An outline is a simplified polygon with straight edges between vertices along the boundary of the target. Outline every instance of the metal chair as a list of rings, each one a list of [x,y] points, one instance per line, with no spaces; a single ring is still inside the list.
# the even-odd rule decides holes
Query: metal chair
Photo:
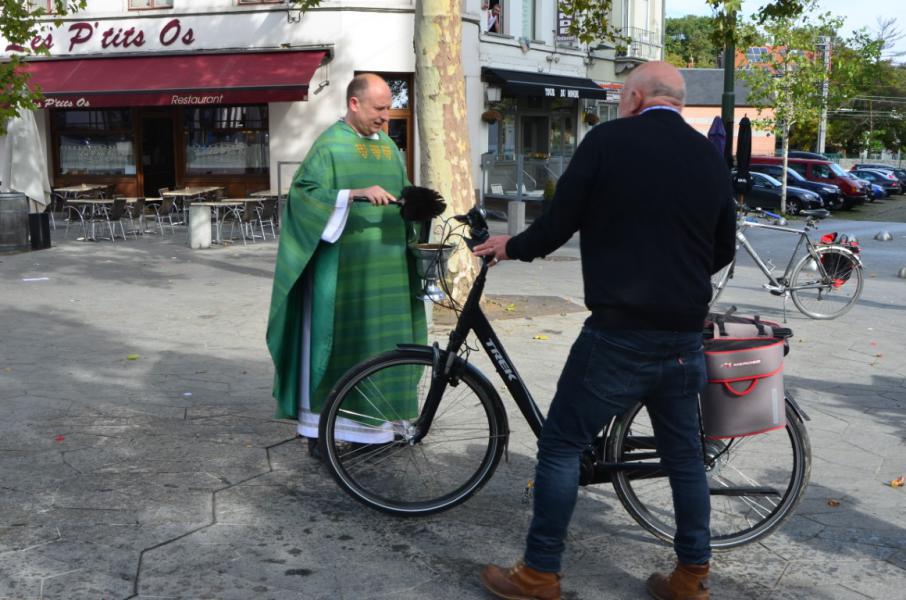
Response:
[[[105,220],[109,230],[112,242],[115,243],[116,232],[115,234],[116,225],[118,224],[124,241],[126,238],[126,232],[123,225],[122,220],[126,209],[127,201],[124,196],[114,197],[113,205],[109,209],[105,207],[101,213]]]
[[[272,238],[276,239],[275,223],[274,218],[277,202],[276,198],[270,198],[260,202],[256,209],[258,225],[262,235],[262,239],[266,239],[264,225],[267,224],[270,226]]]
[[[174,204],[174,199],[171,197],[162,197],[160,204],[154,206],[155,215],[160,231],[160,235],[164,236],[164,221],[166,220],[171,230],[171,235],[175,235],[175,224],[172,216]]]
[[[239,225],[240,233],[244,246],[249,238],[253,241],[256,236],[254,232],[254,222],[257,216],[256,208],[258,204],[254,201],[249,201],[241,205],[230,208],[219,225],[221,231],[218,237],[223,240],[222,229],[225,222],[229,221],[231,226],[230,231],[230,240],[234,239],[233,234],[236,225]]]
[[[62,211],[65,216],[66,229],[63,237],[68,239],[69,228],[72,222],[77,221],[79,225],[83,238],[87,237],[88,233],[86,224],[85,215],[79,208],[78,206],[72,203],[70,199],[64,199],[63,202]]]

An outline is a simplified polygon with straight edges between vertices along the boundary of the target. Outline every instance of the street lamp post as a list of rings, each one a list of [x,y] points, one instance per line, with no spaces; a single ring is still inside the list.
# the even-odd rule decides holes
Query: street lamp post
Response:
[[[733,147],[735,100],[735,57],[736,51],[734,37],[736,25],[736,13],[732,12],[727,16],[729,32],[726,38],[723,60],[724,64],[724,88],[722,96],[722,110],[721,115],[727,134],[727,143],[725,147],[725,158],[729,167],[733,167]]]

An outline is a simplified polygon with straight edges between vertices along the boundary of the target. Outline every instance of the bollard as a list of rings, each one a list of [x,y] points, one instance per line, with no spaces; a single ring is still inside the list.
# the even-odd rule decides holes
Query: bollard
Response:
[[[874,239],[880,241],[891,241],[893,238],[889,232],[885,231],[882,231],[874,236]]]

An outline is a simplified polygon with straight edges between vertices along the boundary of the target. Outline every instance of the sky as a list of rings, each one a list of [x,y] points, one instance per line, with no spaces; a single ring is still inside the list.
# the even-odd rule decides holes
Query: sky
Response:
[[[846,33],[866,26],[870,32],[878,31],[877,18],[881,16],[888,18],[897,17],[897,25],[901,32],[906,33],[906,0],[819,0],[817,13],[830,12],[845,19],[844,29]],[[710,15],[710,8],[704,0],[665,0],[666,17],[680,17],[688,14],[703,15]],[[744,0],[743,9],[745,13],[750,14],[766,2],[762,0]],[[897,43],[894,51],[906,51],[906,36]],[[906,62],[906,55],[895,59],[899,62]]]

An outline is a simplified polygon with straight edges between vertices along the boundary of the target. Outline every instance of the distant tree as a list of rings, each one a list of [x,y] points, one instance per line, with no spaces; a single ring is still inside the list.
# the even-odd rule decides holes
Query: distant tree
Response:
[[[5,135],[7,119],[18,115],[21,110],[33,110],[42,96],[39,89],[30,89],[28,85],[29,76],[21,68],[23,59],[29,56],[49,54],[49,50],[41,43],[41,34],[46,27],[47,10],[43,8],[37,8],[23,0],[0,0],[0,38],[7,40],[4,50],[10,53],[9,61],[0,62],[0,135]],[[54,25],[62,25],[62,17],[85,8],[87,0],[53,0]]]
[[[665,24],[665,59],[678,67],[693,67],[708,68],[717,66],[717,58],[722,49],[714,43],[711,33],[713,26],[712,18],[705,16],[687,15],[679,18],[667,18]]]
[[[842,25],[842,20],[828,14],[814,15],[815,0],[805,2],[805,10],[795,17],[784,16],[772,17],[764,21],[762,28],[773,49],[759,66],[743,70],[740,75],[748,82],[750,89],[749,97],[762,115],[762,108],[771,108],[774,116],[757,118],[754,123],[756,127],[770,131],[782,138],[784,175],[782,179],[781,212],[786,210],[786,173],[791,132],[800,123],[808,124],[816,121],[822,109],[838,107],[853,97],[870,70],[866,65],[876,65],[880,56],[880,43],[860,33],[851,41],[837,43],[838,51],[832,54],[830,70],[834,79],[826,98],[820,93],[827,70],[816,50],[821,36],[832,36]]]

